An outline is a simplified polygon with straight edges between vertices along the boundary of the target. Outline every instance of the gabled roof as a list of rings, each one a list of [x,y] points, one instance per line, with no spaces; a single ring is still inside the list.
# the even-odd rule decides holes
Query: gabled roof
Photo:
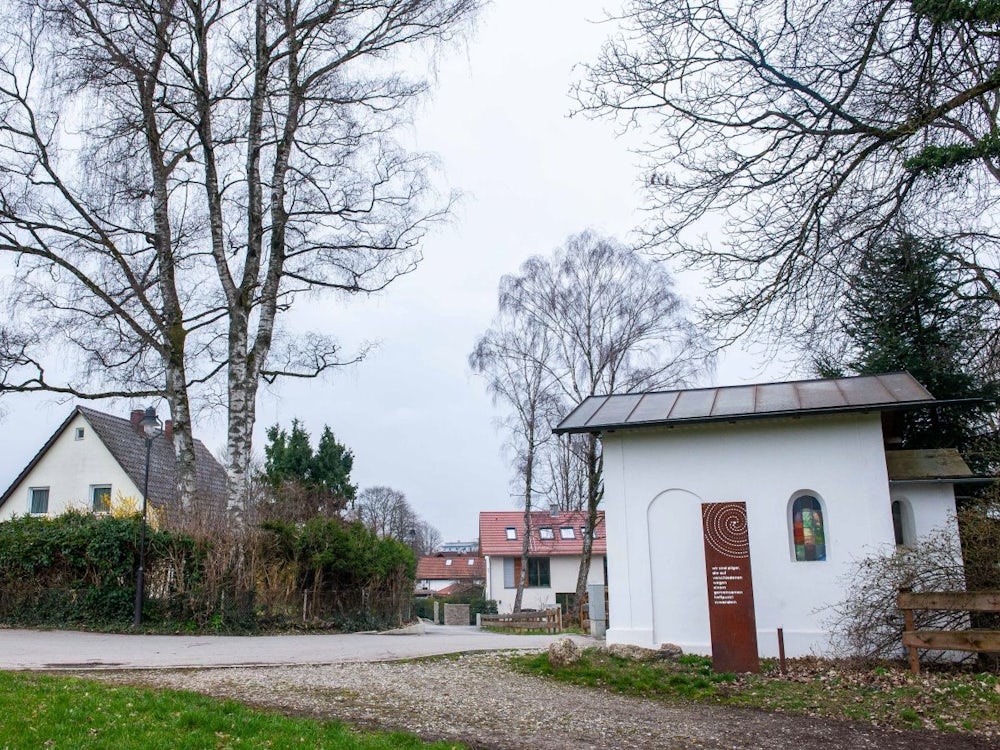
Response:
[[[64,432],[77,415],[81,415],[135,485],[141,490],[143,486],[145,466],[145,439],[132,425],[130,419],[107,414],[84,406],[76,406],[16,478],[0,498],[0,507],[5,503],[17,487],[27,476]],[[176,478],[176,460],[171,441],[162,436],[153,441],[150,453],[149,498],[152,502],[174,507],[177,503]],[[225,470],[200,440],[195,440],[195,449],[198,466],[197,482],[200,497],[217,502],[225,497],[226,485]]]
[[[562,512],[555,514],[544,511],[530,513],[530,555],[546,556],[582,555],[583,543],[581,529],[587,525],[587,512]],[[480,554],[485,555],[509,557],[521,555],[525,530],[523,511],[485,511],[480,513],[479,523],[480,535]],[[605,556],[607,551],[603,511],[599,511],[592,554]],[[571,539],[562,539],[562,528],[572,529],[573,535]],[[507,528],[515,529],[515,539],[507,539]],[[551,530],[551,539],[543,538],[542,528]]]
[[[884,411],[924,406],[934,401],[933,396],[907,372],[876,375],[706,388],[588,397],[554,428],[555,433],[582,433],[650,426],[672,426],[689,423],[700,423],[849,412]]]
[[[419,580],[476,580],[485,578],[485,561],[483,557],[472,555],[439,553],[435,555],[422,557],[418,560],[415,578]]]

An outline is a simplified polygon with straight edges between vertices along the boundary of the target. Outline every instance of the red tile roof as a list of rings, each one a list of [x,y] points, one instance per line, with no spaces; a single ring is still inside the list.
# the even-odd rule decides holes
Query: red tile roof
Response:
[[[485,561],[483,557],[466,555],[461,553],[453,554],[439,553],[432,556],[421,557],[418,561],[415,580],[452,580],[485,579]]]
[[[563,512],[554,515],[546,511],[531,512],[531,528],[530,551],[532,555],[546,556],[581,555],[583,546],[581,530],[587,523],[587,514],[583,512]],[[479,521],[481,554],[495,556],[519,556],[522,552],[524,533],[524,511],[501,511],[497,512],[481,512]],[[603,510],[598,515],[598,519],[592,554],[606,555],[606,541]],[[573,529],[573,539],[562,539],[561,528]],[[517,539],[507,539],[506,528],[515,528]],[[542,539],[542,529],[551,529],[553,539]]]

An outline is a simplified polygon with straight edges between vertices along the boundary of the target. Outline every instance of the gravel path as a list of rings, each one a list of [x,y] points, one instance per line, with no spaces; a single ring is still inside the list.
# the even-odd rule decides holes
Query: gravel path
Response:
[[[884,730],[853,722],[827,720],[738,709],[664,703],[571,686],[511,671],[506,655],[492,653],[422,661],[336,664],[332,665],[86,673],[80,676],[123,683],[188,689],[297,714],[336,719],[363,726],[405,730],[429,739],[460,740],[477,749],[514,750],[532,746],[557,750],[584,750],[592,748],[635,748],[655,750],[702,748],[825,748],[833,750],[935,748],[941,750],[997,750],[993,741],[969,735]]]

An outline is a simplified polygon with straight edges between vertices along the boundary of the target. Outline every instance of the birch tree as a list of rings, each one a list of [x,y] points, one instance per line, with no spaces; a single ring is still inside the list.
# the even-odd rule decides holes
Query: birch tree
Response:
[[[533,256],[523,263],[518,272],[502,278],[498,303],[499,315],[532,333],[533,341],[546,342],[528,348],[544,382],[563,413],[589,396],[687,384],[710,368],[711,356],[704,341],[686,318],[684,308],[663,265],[644,259],[635,249],[590,231],[572,236],[550,256]],[[589,517],[583,539],[583,554],[576,589],[576,602],[581,602],[585,591],[603,491],[601,450],[596,436],[585,436],[572,448],[581,465],[583,496],[579,504]]]
[[[429,225],[446,214],[451,200],[435,198],[429,180],[430,158],[403,150],[394,139],[415,100],[428,90],[425,76],[411,72],[462,29],[478,8],[479,0],[373,0],[282,2],[259,0],[26,0],[6,8],[0,65],[0,249],[19,264],[8,293],[12,326],[0,365],[4,390],[54,392],[82,398],[165,396],[174,422],[182,498],[193,498],[195,469],[190,420],[192,399],[225,401],[228,419],[229,506],[238,510],[246,497],[258,385],[285,377],[311,378],[365,354],[342,352],[329,332],[298,333],[282,325],[282,317],[303,295],[372,293],[414,268],[420,258],[419,244]],[[81,367],[60,370],[49,364],[77,359]]]
[[[528,561],[531,551],[533,498],[538,491],[539,478],[537,468],[545,447],[552,439],[550,423],[556,417],[559,404],[556,387],[548,364],[552,356],[552,340],[545,329],[502,308],[489,329],[478,341],[469,358],[471,370],[486,379],[487,389],[495,402],[508,412],[501,424],[507,435],[520,488],[524,525],[520,568],[513,607],[514,613],[521,610],[524,589],[527,583]],[[506,276],[501,285],[501,297],[511,278]]]

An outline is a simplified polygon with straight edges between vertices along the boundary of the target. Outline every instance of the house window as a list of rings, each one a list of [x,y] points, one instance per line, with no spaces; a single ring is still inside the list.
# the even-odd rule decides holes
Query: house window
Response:
[[[528,565],[527,586],[532,587],[546,587],[550,586],[550,562],[549,558],[528,558]]]
[[[824,515],[821,503],[818,498],[812,495],[803,495],[794,499],[791,509],[791,521],[795,561],[826,561],[826,545]]]
[[[896,499],[891,502],[891,512],[893,527],[895,544],[898,546],[910,546],[914,543],[915,532],[911,506],[907,500]]]
[[[75,429],[75,440],[79,441],[84,439],[84,428],[79,427]]]
[[[473,566],[475,561],[474,560],[470,558],[467,562],[468,566]]]
[[[49,488],[31,488],[29,491],[30,496],[29,501],[29,512],[33,515],[42,515],[48,513],[49,492]]]
[[[445,565],[447,566],[451,566],[453,561],[451,560],[453,559],[446,559],[445,561]]]
[[[575,535],[573,527],[560,527],[560,538],[564,540],[570,540],[575,539]]]
[[[549,558],[528,558],[528,565],[526,587],[550,587],[550,563]],[[504,558],[504,588],[511,589],[516,588],[521,570],[521,558]]]
[[[541,527],[539,530],[540,539],[545,540],[554,540],[554,532],[552,527]]]
[[[91,489],[92,511],[96,513],[108,513],[111,509],[111,487],[106,485],[94,486]]]
[[[575,592],[571,593],[556,593],[555,599],[557,605],[561,607],[564,616],[573,610],[576,600]]]
[[[517,540],[517,532],[515,527],[506,527],[505,531],[506,539],[509,540]]]

